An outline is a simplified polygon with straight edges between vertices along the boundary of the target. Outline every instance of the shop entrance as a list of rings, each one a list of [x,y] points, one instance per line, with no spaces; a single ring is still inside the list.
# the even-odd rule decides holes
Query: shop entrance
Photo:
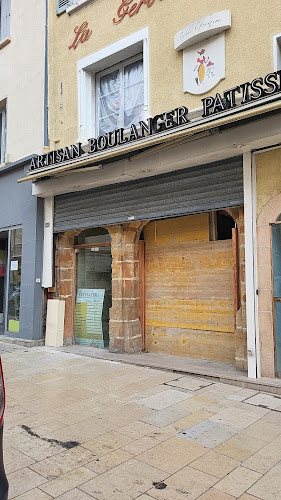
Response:
[[[7,285],[6,276],[7,266],[8,244],[8,233],[2,231],[0,234],[0,333],[3,334],[5,325],[4,326],[5,312],[6,304],[5,300],[6,294],[6,283]]]
[[[273,272],[273,285],[274,307],[274,314],[275,336],[275,344],[276,366],[277,377],[281,379],[281,224],[277,223],[272,225],[272,250]]]
[[[74,335],[75,342],[82,345],[91,345],[95,347],[104,348],[109,345],[109,313],[112,303],[112,274],[111,239],[107,230],[102,228],[97,228],[84,231],[76,238],[74,248],[76,256],[76,289]]]

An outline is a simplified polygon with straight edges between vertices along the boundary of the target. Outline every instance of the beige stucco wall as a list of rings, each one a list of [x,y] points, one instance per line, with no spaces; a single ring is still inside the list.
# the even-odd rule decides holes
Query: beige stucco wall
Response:
[[[45,11],[45,0],[35,0],[21,1],[11,0],[10,30],[10,42],[0,50],[0,101],[7,99],[7,137],[6,150],[10,163],[33,153],[41,154],[43,146],[44,130],[44,65]]]
[[[226,77],[208,95],[214,94],[273,71],[273,51],[272,36],[281,31],[281,14],[280,5],[277,0],[271,0],[269,9],[267,2],[257,4],[255,1],[232,0],[227,2],[220,0],[196,2],[188,2],[184,0],[156,0],[150,8],[143,4],[138,13],[132,17],[126,16],[120,24],[115,25],[112,21],[122,0],[98,0],[70,16],[66,12],[58,17],[55,11],[55,1],[50,2],[49,27],[50,69],[50,93],[49,97],[50,115],[50,129],[51,147],[59,147],[75,142],[78,136],[77,61],[90,54],[99,50],[120,39],[148,26],[149,30],[150,78],[150,115],[184,105],[191,109],[201,107],[201,99],[205,95],[197,96],[183,93],[183,72],[182,51],[178,52],[174,51],[174,35],[189,23],[201,17],[221,10],[230,9],[232,16],[232,27],[226,31]],[[74,38],[73,29],[87,20],[93,32],[89,40],[77,46],[76,50],[68,49]]]
[[[267,152],[261,153],[256,155],[257,186],[257,216],[259,216],[260,212],[269,201],[275,196],[281,192],[281,149],[278,148]],[[281,205],[280,207],[280,213],[281,211]]]

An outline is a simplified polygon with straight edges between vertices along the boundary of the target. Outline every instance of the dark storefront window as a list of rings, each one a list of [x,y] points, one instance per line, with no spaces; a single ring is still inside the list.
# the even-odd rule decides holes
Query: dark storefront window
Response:
[[[19,331],[20,302],[21,280],[21,268],[22,246],[22,229],[21,228],[17,229],[10,230],[10,258],[9,281],[8,304],[8,331],[18,333]]]

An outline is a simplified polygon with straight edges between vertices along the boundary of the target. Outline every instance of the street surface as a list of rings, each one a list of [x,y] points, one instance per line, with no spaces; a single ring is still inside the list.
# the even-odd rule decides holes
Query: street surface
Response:
[[[153,500],[228,500],[281,499],[281,397],[235,386],[148,368],[80,356],[45,347],[28,348],[1,343],[0,347],[5,377],[7,403],[4,428],[4,459],[10,486],[9,499],[28,500],[46,500],[54,498],[62,500]]]

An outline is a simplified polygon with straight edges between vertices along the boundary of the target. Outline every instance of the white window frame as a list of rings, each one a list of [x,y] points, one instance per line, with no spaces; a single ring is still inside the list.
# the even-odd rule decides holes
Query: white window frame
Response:
[[[1,164],[5,163],[6,147],[6,114],[7,116],[6,109],[6,105],[3,106],[2,107],[0,103],[0,119],[2,123],[1,124],[1,132],[0,141],[1,145],[0,152],[0,164]]]
[[[274,67],[274,71],[277,71],[281,69],[281,33],[278,34],[273,36],[273,55]]]
[[[0,41],[5,40],[10,34],[10,24],[11,4],[11,0],[0,0]]]
[[[128,59],[126,59],[117,64],[106,69],[96,74],[96,82],[95,87],[96,97],[95,95],[96,103],[96,119],[95,117],[96,122],[96,126],[95,135],[97,136],[99,133],[99,122],[98,124],[99,116],[99,103],[98,98],[100,87],[100,79],[104,76],[119,69],[120,73],[121,101],[120,110],[123,111],[123,121],[124,119],[124,80],[123,82],[124,76],[124,68],[129,65],[135,62],[142,61],[143,63],[143,54],[141,53],[137,55]],[[124,122],[119,126],[124,128]],[[143,115],[142,117],[139,119],[143,119]]]
[[[78,111],[79,133],[78,140],[84,144],[92,137],[95,137],[96,131],[96,74],[103,70],[128,59],[142,52],[143,60],[144,90],[144,111],[143,120],[149,116],[149,51],[148,26],[138,31],[78,61],[77,67],[78,73]]]

